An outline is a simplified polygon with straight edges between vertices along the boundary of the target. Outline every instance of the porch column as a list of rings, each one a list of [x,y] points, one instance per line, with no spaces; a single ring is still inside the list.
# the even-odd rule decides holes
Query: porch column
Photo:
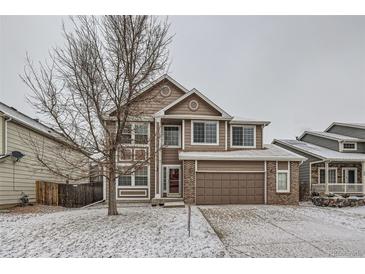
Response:
[[[162,198],[161,173],[161,158],[162,154],[161,149],[161,118],[156,118],[155,121],[155,194],[156,192],[155,197],[158,198]]]
[[[329,179],[329,164],[326,160],[325,165],[325,194],[328,194],[329,192],[329,185],[328,187]]]
[[[363,189],[362,189],[364,196],[365,194],[365,161],[363,162],[362,163],[362,173],[361,171],[362,177],[361,175],[362,181],[362,185]],[[357,177],[357,174],[356,175]]]

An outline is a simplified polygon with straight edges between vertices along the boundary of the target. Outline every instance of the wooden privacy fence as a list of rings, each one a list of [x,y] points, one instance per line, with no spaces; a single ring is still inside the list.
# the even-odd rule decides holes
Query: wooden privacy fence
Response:
[[[75,207],[80,207],[99,201],[103,199],[103,186],[102,182],[91,183],[74,185],[70,184],[62,184],[52,183],[48,182],[36,181],[36,199],[37,203],[47,205],[61,206],[74,208]]]

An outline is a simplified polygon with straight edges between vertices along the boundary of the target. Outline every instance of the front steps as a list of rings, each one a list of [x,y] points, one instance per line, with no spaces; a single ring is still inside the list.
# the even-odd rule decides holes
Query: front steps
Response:
[[[153,198],[151,201],[151,205],[154,206],[175,207],[184,207],[185,205],[183,199],[184,198],[169,198],[165,197],[163,198]]]

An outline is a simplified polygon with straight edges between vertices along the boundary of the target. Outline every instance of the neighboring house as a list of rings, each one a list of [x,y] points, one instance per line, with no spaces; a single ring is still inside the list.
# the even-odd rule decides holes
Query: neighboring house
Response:
[[[300,197],[304,200],[309,198],[312,192],[363,194],[365,193],[365,124],[351,123],[344,123],[334,122],[323,132],[313,131],[306,131],[299,137],[295,140],[274,140],[272,143],[308,158],[300,167]]]
[[[166,74],[141,91],[140,96],[149,96],[154,98],[153,102],[144,103],[144,99],[137,108],[143,110],[143,114],[136,120],[131,119],[123,134],[124,144],[117,157],[119,169],[129,169],[134,162],[150,159],[146,165],[129,175],[121,175],[116,182],[116,196],[118,201],[149,201],[153,199],[165,200],[184,199],[186,203],[205,204],[297,204],[299,200],[299,166],[304,157],[274,145],[263,145],[264,128],[271,122],[233,117],[196,89],[188,90]],[[115,128],[115,118],[111,112],[108,123],[111,128]]]
[[[64,183],[65,179],[55,175],[45,168],[40,165],[36,155],[42,155],[42,159],[53,159],[55,163],[60,163],[60,169],[62,164],[55,153],[55,149],[60,143],[60,135],[50,128],[42,124],[38,120],[28,117],[15,109],[0,102],[0,207],[16,204],[20,202],[20,198],[23,193],[29,196],[30,202],[35,202],[36,195],[35,191],[35,182],[40,181]],[[70,152],[68,157],[81,157],[76,153]]]

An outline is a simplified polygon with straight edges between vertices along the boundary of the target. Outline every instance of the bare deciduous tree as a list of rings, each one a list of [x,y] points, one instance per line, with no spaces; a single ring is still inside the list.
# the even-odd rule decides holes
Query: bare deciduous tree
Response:
[[[167,69],[168,61],[168,51],[167,47],[171,40],[168,33],[169,25],[167,21],[157,17],[147,16],[79,16],[71,18],[73,30],[68,32],[64,26],[63,31],[65,39],[65,46],[53,49],[50,53],[50,60],[35,66],[28,56],[22,79],[30,88],[33,92],[30,101],[40,113],[46,117],[52,127],[63,135],[66,141],[62,148],[76,151],[88,159],[88,164],[92,163],[104,167],[106,171],[103,175],[106,179],[109,186],[109,194],[108,215],[117,215],[115,181],[118,175],[116,163],[116,154],[119,149],[123,149],[121,140],[123,131],[130,117],[137,117],[143,115],[143,109],[138,109],[139,91]],[[40,160],[41,164],[59,175],[60,169],[52,170],[52,163]],[[114,119],[112,128],[108,122],[112,111]],[[81,163],[75,163],[76,168]]]

